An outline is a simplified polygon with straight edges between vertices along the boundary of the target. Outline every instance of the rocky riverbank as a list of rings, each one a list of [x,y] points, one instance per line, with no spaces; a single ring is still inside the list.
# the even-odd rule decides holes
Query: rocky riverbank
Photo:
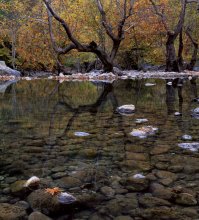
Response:
[[[1,81],[12,80],[17,78],[19,80],[30,80],[44,78],[48,79],[59,80],[60,82],[67,81],[97,81],[112,82],[119,79],[123,80],[130,79],[139,79],[156,78],[167,79],[195,77],[199,77],[199,72],[191,71],[187,71],[179,73],[173,72],[166,72],[156,71],[152,72],[132,71],[121,71],[119,74],[115,73],[116,74],[110,73],[101,73],[99,70],[98,72],[84,73],[78,73],[70,75],[63,75],[62,73],[58,76],[53,75],[50,73],[37,73],[33,74],[30,76],[21,77],[18,75],[8,75],[2,74],[0,75],[0,79]]]

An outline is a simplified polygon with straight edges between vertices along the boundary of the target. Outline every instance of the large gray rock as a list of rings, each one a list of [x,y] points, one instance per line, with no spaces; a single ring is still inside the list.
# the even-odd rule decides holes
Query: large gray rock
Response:
[[[0,220],[23,220],[27,219],[27,215],[25,209],[21,207],[14,205],[13,205],[6,203],[1,203],[0,206]]]
[[[1,63],[3,62],[1,60],[0,67],[0,75],[13,76],[19,77],[21,74],[19,71],[15,70],[14,70],[10,68],[5,65],[5,62]]]
[[[0,65],[5,66],[6,66],[5,61],[0,61]]]

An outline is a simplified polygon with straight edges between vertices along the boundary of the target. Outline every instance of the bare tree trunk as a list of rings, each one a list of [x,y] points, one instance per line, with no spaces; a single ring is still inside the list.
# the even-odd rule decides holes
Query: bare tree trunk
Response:
[[[14,69],[17,67],[15,66],[16,60],[16,31],[14,27],[13,26],[11,31],[12,33],[12,68]]]
[[[175,37],[173,35],[169,34],[168,35],[168,36],[166,44],[166,71],[172,72],[172,71],[176,72],[180,72],[180,70],[178,62],[176,55],[175,47],[174,45]]]
[[[181,31],[179,35],[179,41],[178,56],[178,63],[180,68],[183,69],[184,68],[183,61],[183,56],[182,55],[184,46],[183,41],[183,31],[181,28]]]
[[[161,11],[154,0],[150,0],[151,3],[155,11],[155,12],[160,18],[165,29],[167,33],[166,52],[166,71],[172,71],[179,72],[180,70],[177,57],[176,58],[176,53],[174,43],[176,39],[181,32],[184,24],[186,9],[187,0],[181,0],[181,13],[180,13],[178,22],[173,31],[168,27],[167,20],[168,20],[165,14],[164,15],[164,10]]]
[[[189,70],[193,70],[197,60],[198,48],[199,46],[196,40],[195,41],[191,35],[189,28],[186,30],[187,37],[188,36],[192,43],[194,47],[194,48],[191,60],[189,64],[187,65],[187,69]]]

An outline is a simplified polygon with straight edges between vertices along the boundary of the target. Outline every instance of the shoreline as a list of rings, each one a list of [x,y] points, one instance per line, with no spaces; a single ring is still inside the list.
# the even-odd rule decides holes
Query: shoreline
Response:
[[[43,75],[33,76],[27,76],[21,77],[13,76],[1,75],[0,77],[0,81],[17,80],[34,80],[41,79],[58,80],[62,82],[67,81],[99,81],[112,82],[116,80],[137,79],[157,78],[162,79],[187,78],[185,77],[199,77],[199,72],[191,71],[186,71],[178,73],[174,72],[170,72],[150,71],[145,72],[141,71],[134,71],[130,70],[132,71],[122,71],[120,76],[116,75],[118,74],[108,73],[93,72],[89,73],[78,73],[70,75],[65,75],[61,74],[58,76],[51,75],[47,76],[48,75],[42,76]]]

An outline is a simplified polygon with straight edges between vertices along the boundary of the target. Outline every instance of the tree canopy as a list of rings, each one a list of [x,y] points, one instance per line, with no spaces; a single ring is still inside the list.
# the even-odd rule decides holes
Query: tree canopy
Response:
[[[173,65],[174,59],[177,63],[182,56],[184,61],[191,65],[191,62],[197,59],[197,41],[199,20],[198,5],[197,0],[130,0],[56,0],[0,0],[0,24],[1,28],[0,37],[0,60],[4,60],[11,66],[24,69],[43,70],[53,70],[57,69],[59,65],[65,68],[78,65],[91,63],[98,59],[105,65],[113,64],[122,68],[134,68],[139,69],[144,64],[166,64]],[[173,47],[168,50],[168,44],[169,39],[173,42]],[[168,60],[168,56],[174,56],[170,54],[175,48],[175,56]],[[184,43],[180,53],[180,44]]]

